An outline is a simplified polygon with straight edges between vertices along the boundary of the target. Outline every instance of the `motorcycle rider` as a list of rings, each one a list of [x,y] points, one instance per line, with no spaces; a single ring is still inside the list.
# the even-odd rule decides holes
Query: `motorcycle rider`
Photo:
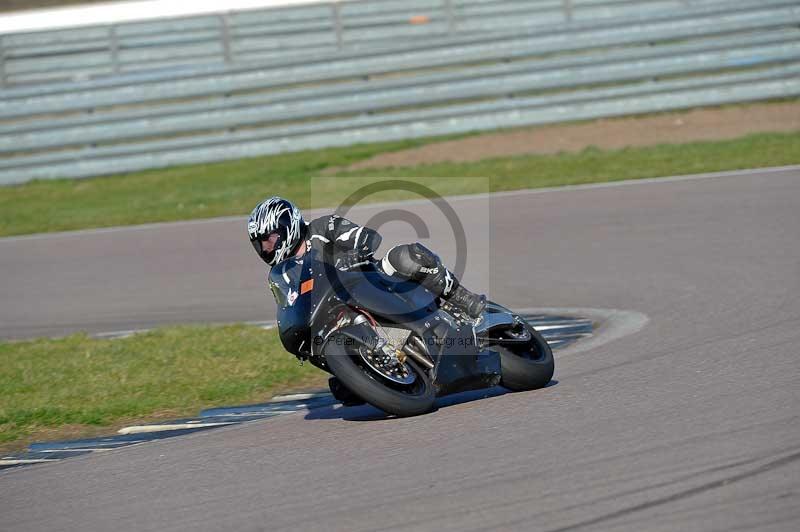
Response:
[[[250,241],[258,255],[271,267],[293,256],[302,256],[308,249],[317,249],[339,270],[346,271],[358,268],[374,260],[373,255],[383,239],[375,230],[361,226],[335,214],[305,222],[299,209],[288,200],[275,196],[263,201],[253,210],[248,221],[248,230]],[[446,269],[438,256],[420,243],[396,245],[387,252],[379,263],[384,273],[418,282],[434,294],[463,310],[471,317],[477,319],[487,304],[485,296],[476,294],[463,287],[453,273]]]

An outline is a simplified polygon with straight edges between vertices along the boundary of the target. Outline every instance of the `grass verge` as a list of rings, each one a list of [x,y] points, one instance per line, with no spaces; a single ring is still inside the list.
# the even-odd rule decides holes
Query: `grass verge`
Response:
[[[344,181],[331,188],[330,194],[310,191],[311,179],[332,168],[341,168],[379,153],[409,148],[442,139],[424,140],[365,145],[257,158],[207,165],[188,166],[117,176],[79,180],[40,181],[14,186],[0,187],[0,236],[245,214],[262,198],[275,194],[292,198],[303,208],[336,206],[343,191],[348,189]],[[581,152],[488,159],[474,163],[442,163],[410,167],[337,173],[337,178],[344,180],[361,176],[416,177],[441,194],[460,194],[485,190],[485,180],[463,180],[454,188],[449,180],[447,190],[437,190],[437,177],[489,177],[492,191],[599,182],[794,164],[800,163],[800,132],[751,135],[735,140],[646,147],[607,151],[589,148]],[[397,194],[369,198],[374,201],[404,199],[408,195]],[[325,205],[312,202],[312,198],[324,198]]]
[[[197,415],[201,409],[213,406],[263,402],[277,392],[312,386],[325,386],[327,375],[308,364],[301,367],[295,358],[283,350],[276,331],[243,325],[225,326],[188,326],[164,328],[118,340],[98,340],[79,334],[64,338],[0,343],[0,451],[6,452],[20,449],[32,441],[82,437],[108,433],[135,420],[149,421]]]

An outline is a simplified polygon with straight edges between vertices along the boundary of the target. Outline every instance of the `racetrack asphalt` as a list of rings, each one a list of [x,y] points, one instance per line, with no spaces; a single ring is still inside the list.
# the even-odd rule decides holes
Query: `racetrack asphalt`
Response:
[[[640,331],[594,348],[558,356],[554,384],[542,390],[467,401],[443,400],[435,413],[408,419],[388,419],[369,407],[323,409],[0,473],[0,530],[383,530],[798,530],[800,516],[800,169],[788,169],[686,180],[670,180],[452,200],[477,242],[482,228],[490,237],[492,261],[483,253],[469,253],[467,283],[510,307],[569,307],[626,309],[646,314],[651,321]],[[263,287],[263,272],[245,241],[241,221],[220,221],[0,241],[3,335],[59,334],[91,325],[107,330],[189,320],[227,321],[269,319],[271,303]],[[452,242],[435,234],[430,245],[452,261]],[[489,223],[475,219],[483,200],[491,203]],[[386,225],[387,240],[405,237],[402,226]],[[435,215],[426,204],[408,206],[425,219]],[[369,213],[367,208],[353,213],[356,222]],[[26,295],[50,298],[29,303]]]

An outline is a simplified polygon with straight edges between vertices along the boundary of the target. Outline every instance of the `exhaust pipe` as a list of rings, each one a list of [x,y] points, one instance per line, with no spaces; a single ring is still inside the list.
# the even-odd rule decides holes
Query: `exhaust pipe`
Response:
[[[427,356],[422,353],[425,351],[424,343],[416,335],[412,335],[408,340],[417,345],[412,346],[408,341],[403,348],[403,352],[405,353],[427,369],[430,370],[434,368],[434,364]],[[420,347],[423,352],[418,351]]]

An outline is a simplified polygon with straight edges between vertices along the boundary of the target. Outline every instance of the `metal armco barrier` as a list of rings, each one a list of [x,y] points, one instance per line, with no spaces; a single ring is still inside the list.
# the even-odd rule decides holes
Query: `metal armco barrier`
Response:
[[[0,92],[0,183],[17,183],[39,178],[82,177],[358,143],[418,137],[800,95],[800,4],[795,0],[531,0],[527,1],[434,0],[353,2],[224,14],[220,33],[212,35],[208,16],[114,26],[111,50],[117,59],[105,65],[107,75],[94,79],[85,67],[98,59],[101,28],[84,28],[80,37],[74,30],[2,36],[0,77],[8,84]],[[23,70],[27,74],[79,72],[78,80],[21,84]],[[244,43],[255,42],[256,54],[248,57]],[[53,54],[72,50],[69,62]],[[162,59],[177,66],[162,69]]]
[[[720,0],[426,0],[364,0],[259,10],[103,26],[0,36],[5,83],[9,86],[55,80],[77,80],[118,73],[214,63],[239,64],[301,51],[320,53],[370,46],[381,41],[404,39],[422,39],[446,35],[509,30],[517,28],[594,20],[618,16],[647,15],[668,9],[683,9],[689,3],[698,6]]]

